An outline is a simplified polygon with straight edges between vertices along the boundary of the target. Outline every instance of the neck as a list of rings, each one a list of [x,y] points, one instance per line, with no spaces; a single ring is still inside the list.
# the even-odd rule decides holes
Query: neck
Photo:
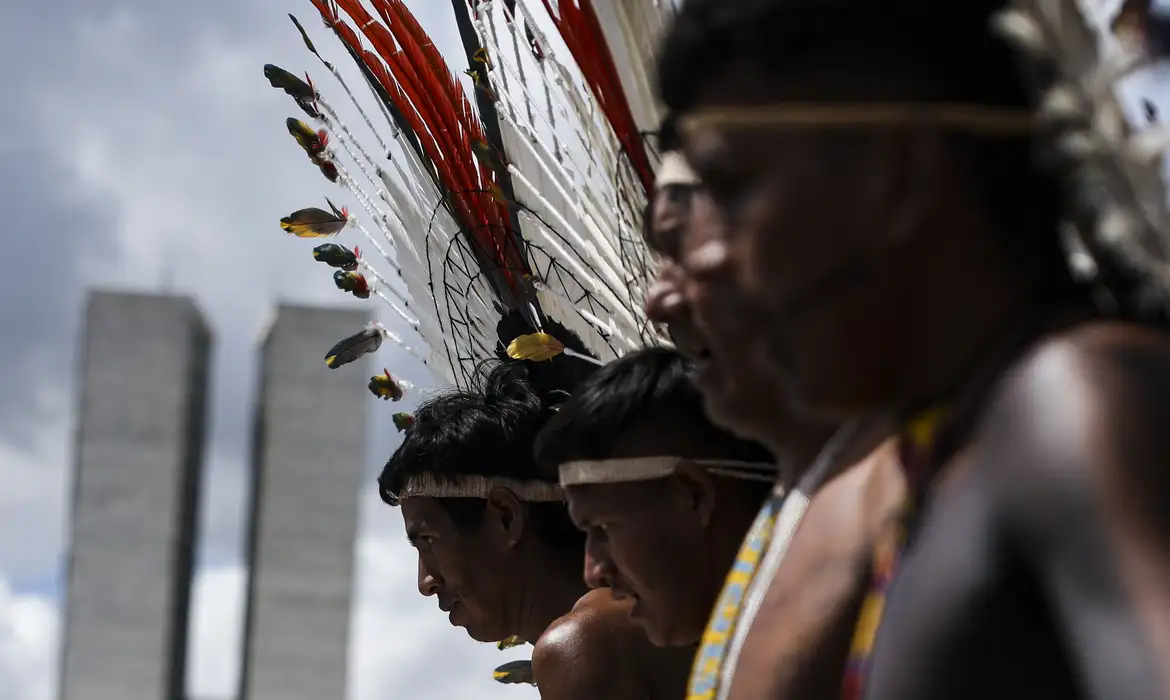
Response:
[[[1020,324],[1038,310],[1033,277],[1010,259],[985,235],[982,240],[964,250],[934,251],[931,265],[915,265],[916,274],[926,276],[924,288],[938,290],[908,321],[912,328],[904,356],[903,373],[895,387],[895,403],[886,410],[898,412],[913,409],[954,393],[986,353],[994,352],[998,342],[1011,342],[1011,336],[1020,333]]]
[[[779,456],[779,483],[789,486],[801,475],[816,458],[829,438],[835,433],[837,427],[829,423],[809,423],[793,420],[779,426],[760,440],[774,454]]]
[[[570,560],[561,553],[551,551],[542,545],[536,545],[541,550],[526,558],[530,563],[525,572],[519,591],[520,601],[518,619],[514,627],[520,637],[533,645],[553,622],[570,611],[576,603],[588,590],[582,579],[580,561]]]
[[[711,605],[715,603],[730,571],[740,553],[746,535],[755,521],[762,506],[760,502],[743,498],[734,498],[720,503],[715,510],[716,516],[723,515],[714,523],[713,538],[710,549],[711,555],[710,585],[712,586],[711,595]]]
[[[800,486],[809,496],[833,478],[865,459],[898,429],[898,414],[891,412],[882,412],[841,425],[821,427],[818,441],[810,444],[810,450],[789,474],[783,483],[790,489]],[[819,476],[803,477],[815,468]]]

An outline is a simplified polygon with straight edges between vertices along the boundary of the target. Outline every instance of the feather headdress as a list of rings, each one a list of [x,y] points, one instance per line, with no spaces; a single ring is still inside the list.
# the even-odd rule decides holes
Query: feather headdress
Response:
[[[997,30],[1023,50],[1041,94],[1040,118],[1057,133],[1056,145],[1074,191],[1069,229],[1074,267],[1091,276],[1100,270],[1092,258],[1107,259],[1138,271],[1145,287],[1137,291],[1146,299],[1156,298],[1164,305],[1170,297],[1170,220],[1164,159],[1170,144],[1170,124],[1151,113],[1150,96],[1133,95],[1135,84],[1148,79],[1151,71],[1167,71],[1166,56],[1159,56],[1156,36],[1147,29],[1159,26],[1150,20],[1151,0],[1108,2],[1101,0],[1016,0],[996,19]]]
[[[640,238],[641,217],[656,160],[642,137],[658,117],[648,86],[647,56],[667,12],[620,0],[501,0],[494,2],[451,0],[469,68],[455,72],[401,0],[310,0],[357,66],[374,99],[360,100],[334,65],[323,57],[302,25],[293,18],[306,44],[328,70],[379,146],[375,149],[357,138],[316,84],[274,66],[264,67],[270,83],[288,93],[314,124],[289,119],[289,131],[324,176],[350,192],[350,208],[301,209],[282,220],[282,228],[300,237],[323,237],[354,230],[377,261],[341,245],[319,246],[314,257],[336,268],[336,286],[357,296],[381,298],[406,334],[375,323],[329,350],[330,367],[340,366],[390,340],[423,361],[440,381],[467,384],[481,360],[506,355],[542,363],[572,357],[598,363],[660,338],[640,310],[649,275],[649,254]],[[383,397],[400,396],[403,385],[387,373],[371,380]],[[555,27],[556,46],[540,27]]]

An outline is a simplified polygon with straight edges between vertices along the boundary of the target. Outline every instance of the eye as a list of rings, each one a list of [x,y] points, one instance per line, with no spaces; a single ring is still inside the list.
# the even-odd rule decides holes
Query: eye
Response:
[[[407,537],[408,542],[416,549],[429,548],[434,539],[432,536],[423,534],[409,535]]]
[[[609,527],[607,524],[593,524],[587,529],[587,534],[594,539],[603,541],[608,539]]]

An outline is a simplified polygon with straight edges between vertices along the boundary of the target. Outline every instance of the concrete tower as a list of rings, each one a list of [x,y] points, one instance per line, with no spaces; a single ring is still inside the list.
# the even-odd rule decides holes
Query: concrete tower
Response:
[[[173,700],[184,696],[187,627],[206,411],[210,333],[195,305],[187,298],[94,292],[87,301],[81,368],[67,597],[60,690],[61,700]]]
[[[262,342],[260,393],[255,422],[253,469],[253,498],[249,527],[249,581],[240,697],[244,700],[340,700],[346,697],[347,653],[360,488],[373,486],[364,483],[366,410],[371,398],[364,387],[371,375],[364,360],[333,370],[324,365],[325,352],[337,341],[360,330],[368,320],[361,312],[281,306]]]

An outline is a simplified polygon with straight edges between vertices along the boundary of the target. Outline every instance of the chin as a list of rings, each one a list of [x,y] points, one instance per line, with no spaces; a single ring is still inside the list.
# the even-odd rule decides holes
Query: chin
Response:
[[[759,412],[751,410],[751,405],[733,391],[712,387],[704,389],[703,393],[705,409],[710,420],[718,426],[729,431],[742,438],[755,440],[760,438],[755,429],[761,418]]]
[[[800,414],[815,420],[827,422],[839,422],[857,417],[877,410],[883,405],[883,401],[868,396],[859,389],[859,382],[844,387],[835,377],[820,381],[815,377],[807,377],[795,380],[793,404]]]
[[[485,643],[496,643],[514,634],[513,632],[501,631],[504,627],[480,624],[456,624],[452,622],[453,627],[454,626],[463,628],[470,638],[478,642]]]
[[[469,637],[475,641],[482,643],[498,642],[505,637],[502,637],[498,639],[491,635],[479,633],[470,628],[465,627],[463,628]]]
[[[668,639],[669,635],[665,634],[655,626],[643,620],[638,620],[639,625],[645,633],[647,639],[656,647],[663,647],[670,646]]]
[[[663,626],[656,624],[654,620],[641,616],[631,616],[631,619],[638,627],[642,629],[647,639],[656,647],[660,647],[673,646],[670,642],[670,631]]]
[[[646,635],[651,644],[659,648],[670,648],[691,646],[697,644],[700,640],[701,635],[698,637],[679,635],[676,630],[651,630],[646,627]]]

